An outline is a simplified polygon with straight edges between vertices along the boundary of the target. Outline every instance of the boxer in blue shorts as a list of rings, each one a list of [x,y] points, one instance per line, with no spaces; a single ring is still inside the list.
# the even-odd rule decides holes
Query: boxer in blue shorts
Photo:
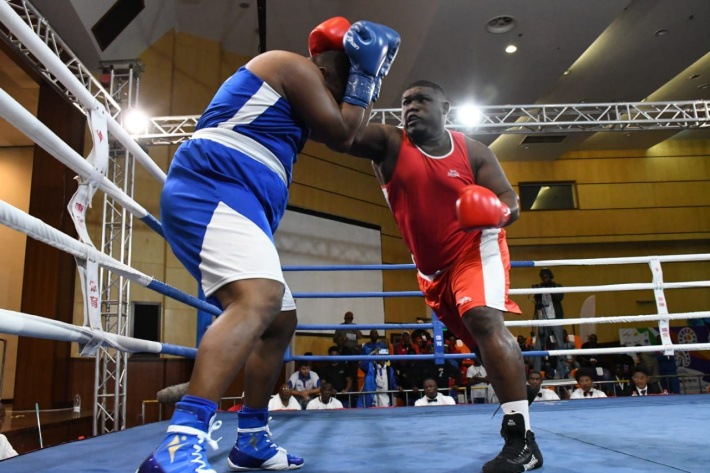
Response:
[[[370,108],[379,91],[381,81],[396,56],[400,35],[385,26],[362,21],[351,25],[341,16],[320,24],[309,36],[310,59],[286,51],[272,51],[259,55],[237,71],[220,88],[199,121],[192,138],[180,146],[173,159],[161,197],[161,216],[166,238],[177,257],[201,285],[206,296],[220,305],[223,311],[203,336],[187,393],[178,404],[164,441],[140,466],[137,473],[213,472],[205,453],[205,444],[215,446],[210,433],[221,425],[214,421],[217,403],[240,370],[245,369],[245,403],[238,415],[238,438],[227,460],[231,470],[280,470],[301,468],[305,461],[272,443],[267,425],[267,405],[297,323],[295,305],[283,277],[273,235],[286,208],[293,164],[308,139],[320,142],[337,151],[346,151],[367,122]]]

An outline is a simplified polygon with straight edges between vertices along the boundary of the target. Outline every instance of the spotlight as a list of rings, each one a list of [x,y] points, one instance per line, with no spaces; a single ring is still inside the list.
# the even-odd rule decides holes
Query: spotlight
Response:
[[[123,121],[124,128],[132,135],[138,135],[146,132],[148,126],[149,120],[146,114],[142,111],[138,109],[129,109],[125,114]]]
[[[458,108],[457,114],[457,118],[460,123],[465,126],[473,126],[477,124],[481,121],[482,117],[482,112],[477,106],[469,104],[470,105],[464,105]]]
[[[511,54],[516,52],[518,48],[514,45],[511,44],[506,47],[505,50],[506,53]]]

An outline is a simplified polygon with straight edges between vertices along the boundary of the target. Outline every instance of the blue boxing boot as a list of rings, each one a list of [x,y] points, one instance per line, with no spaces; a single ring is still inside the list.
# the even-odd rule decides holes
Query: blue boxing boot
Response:
[[[230,468],[237,471],[258,470],[288,470],[301,468],[304,463],[303,458],[294,455],[288,454],[286,450],[274,444],[271,440],[271,434],[267,426],[268,418],[268,409],[252,409],[245,406],[238,414],[238,433],[237,440],[228,458],[228,463]]]
[[[186,395],[178,402],[164,441],[141,465],[135,473],[216,473],[207,460],[205,450],[205,443],[216,451],[218,443],[210,437],[212,432],[220,428],[221,421],[215,422],[217,405],[211,401],[197,397]]]

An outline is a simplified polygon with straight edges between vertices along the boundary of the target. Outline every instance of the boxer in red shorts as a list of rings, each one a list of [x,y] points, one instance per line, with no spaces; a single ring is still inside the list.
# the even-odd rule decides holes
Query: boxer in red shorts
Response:
[[[409,86],[402,95],[403,129],[381,124],[369,124],[358,137],[349,151],[352,155],[371,159],[378,179],[406,244],[412,253],[418,272],[418,281],[428,304],[448,328],[481,356],[504,413],[501,435],[505,438],[505,446],[498,456],[483,466],[484,473],[516,473],[538,468],[544,463],[530,426],[525,375],[522,354],[516,340],[504,325],[504,311],[521,313],[516,304],[508,300],[510,259],[503,228],[519,217],[518,198],[506,177],[496,157],[488,147],[459,133],[446,130],[445,125],[450,106],[441,85],[427,81],[418,81]]]

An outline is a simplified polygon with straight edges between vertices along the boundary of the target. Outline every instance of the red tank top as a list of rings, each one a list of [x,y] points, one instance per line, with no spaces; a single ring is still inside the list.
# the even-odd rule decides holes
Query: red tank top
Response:
[[[403,130],[403,138],[394,172],[388,183],[382,187],[404,240],[414,258],[415,263],[420,272],[426,275],[433,275],[451,264],[459,253],[475,236],[477,232],[467,233],[461,230],[456,215],[456,205],[459,189],[475,183],[463,133],[451,132],[452,150],[444,156],[434,157],[427,155],[411,142]]]

